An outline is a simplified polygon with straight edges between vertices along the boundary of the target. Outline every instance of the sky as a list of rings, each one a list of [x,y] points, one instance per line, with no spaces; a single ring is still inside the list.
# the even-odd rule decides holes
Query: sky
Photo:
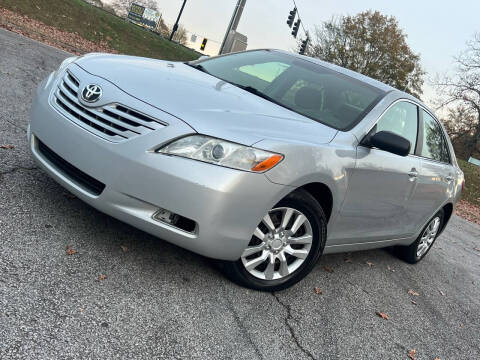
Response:
[[[454,71],[453,57],[465,48],[465,42],[472,38],[475,32],[480,32],[480,22],[477,17],[480,12],[480,0],[405,0],[399,1],[381,0],[296,0],[302,21],[307,29],[314,29],[315,25],[339,15],[353,15],[366,10],[379,10],[382,14],[395,16],[403,30],[408,36],[407,41],[413,51],[420,54],[422,64],[427,73],[426,82],[437,74]],[[293,0],[248,0],[237,31],[248,36],[248,49],[263,48],[275,48],[291,50],[296,46],[296,42],[290,34],[291,30],[286,23],[288,13],[293,7]],[[238,0],[188,0],[180,22],[192,33],[198,35],[197,42],[190,45],[198,50],[204,37],[208,39],[206,52],[210,54],[217,52],[236,4]],[[165,22],[170,25],[175,22],[183,0],[156,0]],[[424,100],[429,102],[436,96],[434,91],[427,83],[424,87]]]

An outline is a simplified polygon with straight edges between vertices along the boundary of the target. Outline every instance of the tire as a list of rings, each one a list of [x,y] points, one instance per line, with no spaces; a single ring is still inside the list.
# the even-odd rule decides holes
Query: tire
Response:
[[[323,209],[313,196],[304,190],[298,189],[287,196],[272,208],[260,222],[247,248],[239,260],[231,262],[223,262],[223,269],[226,275],[233,281],[242,286],[261,291],[278,291],[288,288],[301,280],[310,273],[321,255],[325,246],[327,230],[327,221]],[[263,257],[266,252],[268,257],[255,268],[247,270],[247,266],[252,262],[251,257],[257,262]],[[268,216],[272,220],[275,230],[269,230],[264,218]],[[247,251],[257,246],[261,248],[257,253],[246,256]],[[298,229],[294,225],[304,220],[299,215],[303,215],[306,219]],[[260,235],[265,235],[262,241],[261,236],[257,237],[258,229],[262,229]],[[311,237],[311,243],[305,243]],[[262,274],[261,270],[265,265],[265,269]],[[273,273],[274,278],[268,279]],[[303,259],[296,257],[303,255]],[[288,217],[290,222],[285,223]]]
[[[444,210],[442,209],[431,218],[427,224],[422,230],[420,234],[416,240],[411,245],[404,247],[400,247],[398,250],[398,254],[400,258],[411,264],[417,263],[423,259],[428,253],[432,247],[438,236],[440,234],[444,224]],[[429,227],[432,226],[438,218],[438,224],[436,228],[434,236],[430,230],[430,242],[425,243],[425,236],[429,231]],[[429,245],[426,249],[421,250],[420,248],[422,243]]]

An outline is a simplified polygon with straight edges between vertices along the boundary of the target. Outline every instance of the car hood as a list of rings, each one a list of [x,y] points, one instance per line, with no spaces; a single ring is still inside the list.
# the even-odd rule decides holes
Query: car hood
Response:
[[[247,145],[251,145],[264,139],[272,139],[307,142],[320,144],[330,142],[338,131],[336,130],[270,102],[219,79],[179,62],[171,62],[130,56],[96,54],[85,56],[76,61],[76,64],[91,74],[102,78],[112,83],[126,93],[183,120],[199,133],[226,139]]]

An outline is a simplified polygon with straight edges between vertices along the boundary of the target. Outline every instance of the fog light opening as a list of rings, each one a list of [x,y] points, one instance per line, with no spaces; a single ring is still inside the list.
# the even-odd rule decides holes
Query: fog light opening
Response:
[[[157,212],[153,214],[152,218],[157,221],[173,226],[187,232],[191,233],[195,232],[196,224],[193,220],[189,219],[165,209],[160,208]]]

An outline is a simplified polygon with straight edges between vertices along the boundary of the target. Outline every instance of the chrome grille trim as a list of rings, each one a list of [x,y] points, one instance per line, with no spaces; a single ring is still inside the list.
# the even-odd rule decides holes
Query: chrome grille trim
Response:
[[[76,92],[78,92],[79,84],[78,80],[77,80],[71,75],[67,72],[65,77],[64,78],[64,82],[65,82]]]
[[[114,103],[98,107],[86,107],[78,99],[79,93],[80,81],[67,71],[58,86],[53,95],[53,104],[65,117],[91,132],[107,140],[114,142],[120,142],[162,128],[167,125],[149,116],[123,105]]]

